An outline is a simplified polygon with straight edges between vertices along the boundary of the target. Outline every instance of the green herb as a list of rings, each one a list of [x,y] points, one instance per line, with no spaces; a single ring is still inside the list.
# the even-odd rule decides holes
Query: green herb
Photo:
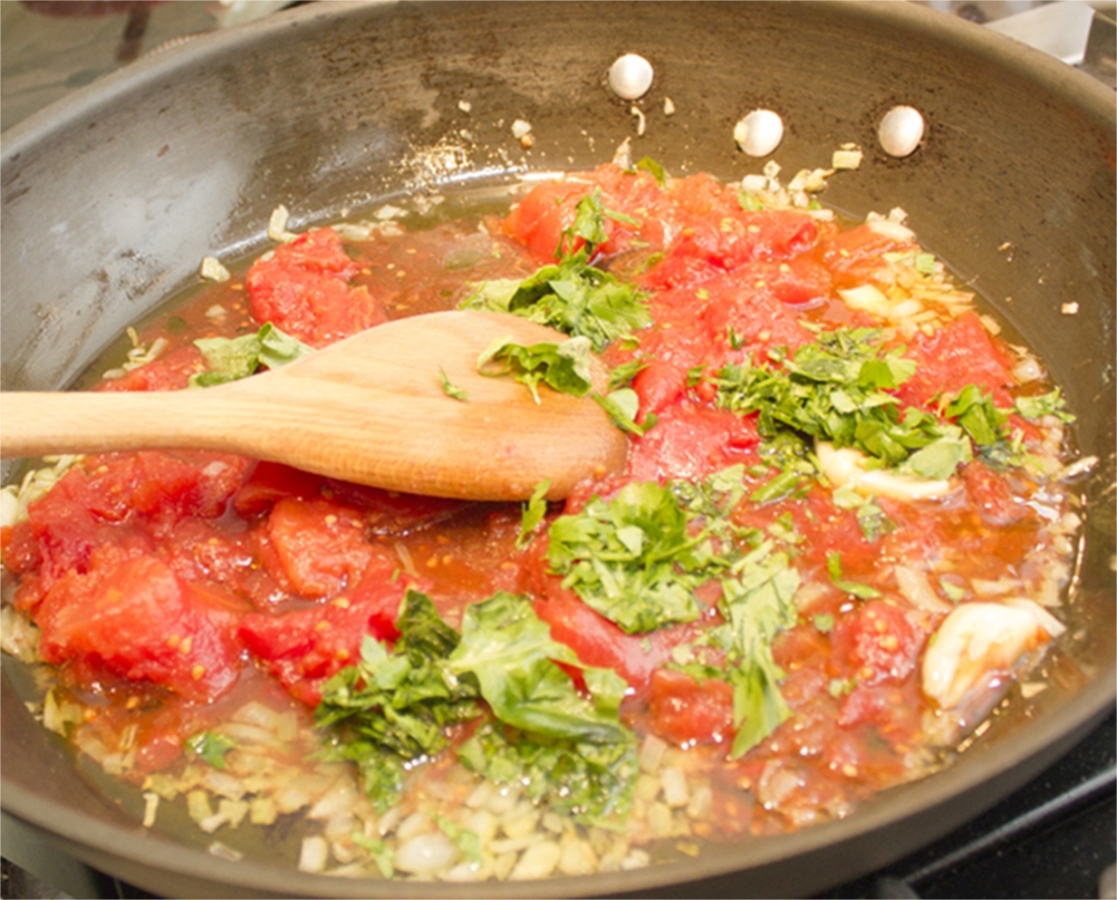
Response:
[[[928,253],[917,253],[914,258],[914,266],[919,273],[928,274],[934,273],[935,259],[935,255]]]
[[[889,533],[895,529],[895,524],[886,515],[875,499],[869,499],[860,504],[856,510],[856,517],[864,538],[871,543],[876,541],[883,535]]]
[[[1008,425],[1009,411],[994,407],[992,395],[981,391],[977,386],[972,384],[967,386],[943,408],[944,415],[956,419],[958,424],[974,442],[982,459],[994,467],[1000,469],[1024,464],[1022,435],[1013,436]]]
[[[741,209],[745,211],[760,211],[765,208],[763,202],[752,193],[744,189],[740,189],[737,195],[738,203]]]
[[[603,396],[595,391],[590,394],[591,398],[601,406],[619,428],[640,437],[656,424],[657,418],[654,414],[646,415],[642,423],[635,422],[639,411],[639,398],[635,391],[629,388],[621,388]]]
[[[880,351],[880,332],[875,329],[838,329],[819,332],[819,341],[801,346],[792,356],[780,347],[770,351],[771,366],[725,366],[710,379],[718,388],[718,405],[742,414],[757,413],[757,426],[768,443],[790,432],[832,442],[837,447],[853,447],[870,456],[874,464],[926,478],[945,479],[972,457],[970,440],[980,443],[991,435],[986,425],[998,427],[999,415],[975,388],[967,388],[944,414],[960,416],[960,426],[938,420],[935,415],[914,407],[901,408],[891,391],[912,377],[916,363],[902,356],[902,348]]]
[[[635,739],[631,736],[624,741],[605,744],[544,739],[522,733],[509,734],[497,725],[486,724],[458,749],[459,759],[468,768],[499,784],[511,784],[522,790],[532,802],[547,801],[553,810],[583,824],[623,830],[622,820],[632,803],[639,769]]]
[[[1057,416],[1062,422],[1071,423],[1075,421],[1075,415],[1065,411],[1065,399],[1062,395],[1060,389],[1057,388],[1047,394],[1017,397],[1014,402],[1015,409],[1023,417],[1030,420],[1037,420],[1049,415]]]
[[[440,366],[439,370],[441,385],[443,392],[449,397],[464,402],[468,400],[468,395],[465,390],[453,384],[449,379],[444,370]]]
[[[693,621],[701,613],[692,595],[693,589],[716,572],[719,563],[706,537],[690,535],[688,518],[672,491],[653,482],[628,483],[609,504],[595,497],[578,514],[561,516],[550,525],[548,559],[553,569],[564,577],[562,586],[573,589],[585,603],[630,634],[649,631],[673,622]]]
[[[731,577],[722,578],[723,595],[719,605],[729,626],[725,645],[727,661],[732,665],[728,679],[734,690],[734,720],[738,730],[731,752],[733,758],[740,757],[770,734],[791,715],[778,686],[783,674],[772,658],[771,643],[778,632],[794,624],[798,618],[793,596],[799,585],[799,577],[785,553],[772,551],[770,542],[765,542],[732,564]]]
[[[596,351],[600,351],[611,342],[649,325],[651,318],[643,299],[634,287],[587,263],[595,246],[606,238],[604,220],[607,214],[601,204],[599,190],[579,201],[575,222],[564,232],[557,252],[559,263],[543,267],[521,282],[503,280],[480,283],[461,306],[512,313],[548,326],[570,335],[588,337]],[[571,250],[577,237],[586,243],[576,251]]]
[[[350,836],[353,842],[368,852],[384,878],[389,879],[393,878],[395,873],[394,864],[394,851],[382,840],[370,837],[359,831],[355,831]]]
[[[404,597],[397,623],[400,635],[391,653],[377,640],[367,635],[362,644],[360,661],[339,671],[323,687],[321,701],[314,715],[319,727],[334,729],[330,758],[356,761],[367,793],[381,811],[396,803],[400,794],[405,766],[418,757],[438,755],[447,745],[445,726],[479,716],[476,687],[451,675],[445,662],[459,641],[457,633],[442,621],[427,595],[410,589]]]
[[[813,617],[813,623],[816,629],[822,633],[828,633],[832,630],[834,622],[834,616],[831,614],[818,614]]]
[[[511,376],[527,386],[535,400],[539,404],[538,384],[543,383],[558,392],[580,397],[592,388],[590,365],[590,341],[583,337],[572,338],[559,344],[543,342],[527,346],[516,343],[509,337],[499,337],[482,353],[477,362],[478,373],[492,377]]]
[[[841,554],[836,552],[828,555],[827,560],[827,568],[833,584],[838,589],[863,599],[870,599],[880,596],[879,591],[869,585],[845,580],[842,576]]]
[[[947,580],[945,577],[939,579],[939,584],[947,598],[953,602],[956,603],[963,599],[966,594],[965,588],[955,582]]]
[[[612,670],[583,667],[570,647],[551,640],[549,626],[537,617],[526,597],[499,592],[484,602],[467,607],[463,619],[461,642],[448,661],[450,670],[459,677],[468,672],[476,678],[482,695],[500,721],[520,729],[548,737],[600,743],[625,742],[631,735],[619,721],[619,705],[626,689],[625,681]],[[582,668],[590,699],[578,693],[569,677],[555,661]]]
[[[610,371],[609,386],[610,391],[628,386],[639,372],[650,364],[645,356],[617,366]]]
[[[635,169],[643,169],[649,172],[655,179],[659,187],[662,188],[666,185],[667,179],[667,174],[663,166],[649,157],[645,156],[638,161],[635,165]]]
[[[758,504],[770,503],[788,496],[796,490],[802,477],[799,472],[792,470],[786,470],[781,472],[750,494],[749,500]]]
[[[546,495],[551,485],[551,479],[545,479],[537,485],[528,501],[522,508],[521,523],[521,529],[516,544],[517,548],[521,549],[529,544],[538,525],[544,520],[547,510]]]
[[[209,765],[218,769],[226,769],[224,754],[236,746],[236,741],[226,736],[208,731],[202,731],[186,739],[185,743],[188,748]]]
[[[255,333],[233,338],[204,338],[193,341],[207,362],[209,371],[192,375],[189,382],[190,387],[206,387],[240,379],[251,375],[261,368],[274,369],[314,352],[313,348],[284,333],[268,321]]]
[[[478,864],[482,862],[482,854],[480,837],[476,832],[463,828],[444,816],[438,814],[433,818],[439,828],[456,846],[464,859],[468,862]]]
[[[1007,420],[1007,414],[997,409],[993,404],[991,394],[984,393],[975,385],[969,384],[945,407],[945,415],[956,420],[959,424],[979,447],[990,446],[998,440],[1001,429]]]

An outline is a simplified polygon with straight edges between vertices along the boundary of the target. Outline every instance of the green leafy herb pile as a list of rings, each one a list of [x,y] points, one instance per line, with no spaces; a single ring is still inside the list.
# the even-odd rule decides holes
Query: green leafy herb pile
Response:
[[[665,487],[652,482],[627,484],[609,503],[594,497],[579,513],[556,518],[549,531],[548,560],[555,571],[564,576],[563,585],[574,590],[581,600],[628,633],[645,633],[676,622],[694,621],[704,612],[695,591],[715,578],[721,588],[718,608],[726,624],[711,631],[711,641],[723,651],[727,664],[725,671],[704,666],[683,668],[700,680],[713,677],[727,680],[734,687],[734,723],[738,731],[731,753],[738,757],[765,737],[790,715],[777,686],[782,674],[771,655],[771,643],[778,632],[794,624],[797,616],[792,598],[800,580],[786,552],[775,551],[775,540],[751,529],[742,530],[733,525],[728,515],[743,496],[743,466],[733,466],[696,485],[680,481]]]
[[[400,800],[406,770],[449,749],[455,726],[476,721],[484,727],[457,750],[466,765],[498,781],[533,777],[529,789],[536,798],[546,797],[587,822],[627,809],[635,775],[635,737],[619,721],[619,706],[627,685],[613,671],[582,667],[571,649],[550,639],[549,627],[536,616],[527,598],[502,592],[467,609],[460,635],[440,618],[431,601],[422,592],[407,592],[396,624],[401,634],[391,651],[370,636],[364,641],[359,664],[342,669],[325,686],[315,717],[319,726],[332,729],[331,758],[356,761],[369,797],[382,811]],[[580,693],[559,662],[581,669],[590,696]],[[589,776],[597,788],[588,795],[584,786]],[[519,740],[508,741],[506,728],[520,734]],[[542,765],[543,758],[553,758],[557,768]]]
[[[913,406],[903,407],[891,391],[906,382],[916,371],[916,362],[903,357],[904,347],[881,349],[882,333],[879,329],[858,328],[820,331],[817,341],[802,346],[791,355],[783,347],[770,350],[771,365],[730,365],[722,368],[708,378],[718,389],[718,405],[742,414],[756,413],[760,434],[771,441],[786,430],[833,443],[837,448],[853,447],[865,454],[873,465],[929,479],[946,479],[973,457],[975,450],[986,460],[1000,467],[1022,463],[1019,436],[1013,436],[1008,426],[1009,411],[995,408],[991,396],[972,384],[940,405],[941,417]]]

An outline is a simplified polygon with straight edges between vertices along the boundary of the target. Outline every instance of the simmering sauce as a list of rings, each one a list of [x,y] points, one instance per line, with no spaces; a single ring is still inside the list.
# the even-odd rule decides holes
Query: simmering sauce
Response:
[[[132,361],[91,386],[103,391],[200,389],[262,364],[262,325],[303,353],[395,318],[466,305],[530,316],[588,341],[616,374],[607,405],[631,437],[625,473],[583,485],[562,504],[492,505],[401,495],[229,455],[195,452],[108,454],[65,460],[37,475],[38,492],[3,528],[5,650],[50,667],[42,720],[113,776],[142,787],[148,827],[176,804],[233,859],[248,829],[303,822],[297,865],[309,871],[472,880],[582,874],[700,853],[701,840],[774,834],[847,815],[878,790],[931,773],[1062,633],[1058,610],[1079,523],[1062,478],[1067,458],[1062,400],[1029,352],[1009,345],[895,215],[852,226],[786,192],[749,192],[702,174],[671,180],[651,164],[628,172],[613,165],[537,185],[504,216],[463,217],[414,231],[394,225],[310,229],[134,332]]]

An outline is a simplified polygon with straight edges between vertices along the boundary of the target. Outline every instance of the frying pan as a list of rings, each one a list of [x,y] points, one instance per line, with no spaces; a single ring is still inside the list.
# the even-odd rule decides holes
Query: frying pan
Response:
[[[410,195],[516,180],[522,173],[587,168],[608,160],[621,140],[631,137],[634,159],[648,154],[676,175],[705,170],[731,180],[760,169],[733,145],[732,125],[754,107],[776,109],[787,126],[775,158],[786,173],[823,166],[839,143],[856,142],[866,153],[861,169],[834,178],[823,199],[854,216],[901,206],[928,248],[949,262],[1045,358],[1076,412],[1079,448],[1101,460],[1083,484],[1087,537],[1067,606],[1068,635],[1048,663],[1053,685],[1030,701],[1026,716],[1002,716],[951,768],[922,781],[889,790],[847,818],[780,837],[707,845],[693,861],[596,876],[474,886],[357,881],[304,874],[259,858],[230,863],[206,854],[199,841],[144,832],[135,814],[108,800],[28,714],[12,686],[26,675],[6,658],[2,700],[3,808],[81,860],[156,893],[179,896],[567,896],[588,894],[785,895],[815,892],[881,866],[954,828],[1039,772],[1115,706],[1114,523],[1115,95],[1081,74],[996,34],[909,3],[312,4],[145,58],[4,133],[2,152],[2,379],[5,390],[64,387],[116,335],[174,289],[191,282],[203,254],[229,256],[262,248],[264,223],[278,202],[291,208],[293,228]],[[643,102],[647,133],[636,136],[636,116],[604,86],[607,67],[627,50],[643,54],[655,67],[655,83]],[[929,126],[915,154],[899,161],[881,152],[874,133],[882,114],[899,102],[920,108]],[[516,118],[531,122],[534,147],[525,151],[509,131]]]

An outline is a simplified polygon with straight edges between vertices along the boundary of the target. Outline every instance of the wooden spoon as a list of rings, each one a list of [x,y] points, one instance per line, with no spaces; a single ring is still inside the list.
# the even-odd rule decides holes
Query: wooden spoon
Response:
[[[538,405],[524,385],[510,378],[479,375],[476,361],[496,337],[510,336],[520,344],[563,341],[566,336],[518,317],[499,313],[452,311],[397,320],[348,338],[288,365],[243,380],[209,388],[167,392],[5,392],[0,395],[0,455],[18,457],[147,449],[200,449],[229,452],[282,463],[345,480],[405,492],[478,500],[524,500],[545,477],[551,479],[549,499],[564,498],[580,480],[617,471],[624,465],[628,440],[590,396],[577,398],[540,387]],[[440,371],[469,396],[465,402],[450,398],[443,390]],[[605,366],[593,359],[594,388],[604,393],[607,378]]]

